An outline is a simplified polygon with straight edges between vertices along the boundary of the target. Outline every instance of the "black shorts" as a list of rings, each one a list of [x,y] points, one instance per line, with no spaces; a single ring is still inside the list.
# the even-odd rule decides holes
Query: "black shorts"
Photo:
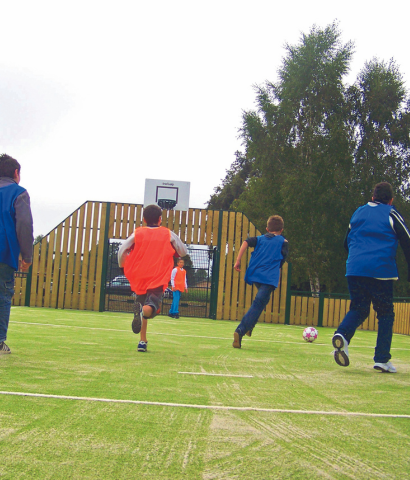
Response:
[[[161,306],[163,294],[163,287],[159,287],[154,289],[149,289],[146,293],[141,295],[137,295],[137,300],[142,306],[146,305],[151,306],[154,310],[153,315],[149,318],[153,318],[159,313]]]

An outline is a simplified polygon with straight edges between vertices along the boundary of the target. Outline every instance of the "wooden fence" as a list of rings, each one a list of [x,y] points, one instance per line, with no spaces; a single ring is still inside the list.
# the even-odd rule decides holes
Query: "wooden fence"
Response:
[[[82,205],[34,246],[33,264],[29,276],[17,272],[13,305],[100,311],[104,310],[104,299],[109,239],[125,239],[138,227],[142,225],[143,205],[88,201]],[[202,245],[211,248],[217,247],[217,280],[214,298],[214,318],[235,321],[240,320],[251,304],[256,293],[256,289],[245,284],[244,277],[251,253],[248,249],[241,261],[241,271],[237,272],[233,267],[237,253],[243,241],[249,236],[255,236],[261,234],[244,214],[238,212],[218,211],[190,208],[188,212],[172,211],[163,211],[163,225],[175,232],[188,245]],[[279,287],[275,291],[273,297],[260,318],[260,322],[299,325],[317,325],[336,328],[348,310],[350,303],[349,299],[303,296],[290,294],[290,270],[286,262],[282,268]],[[410,334],[410,307],[408,303],[395,302],[396,319],[394,325],[394,333]],[[378,329],[374,310],[360,328],[370,330]]]
[[[143,205],[88,201],[82,205],[34,246],[33,264],[28,279],[16,277],[16,291],[13,304],[40,307],[103,311],[104,306],[104,295],[109,239],[125,239],[138,227],[142,225]],[[177,234],[187,245],[203,245],[211,248],[218,247],[218,280],[215,298],[215,319],[238,320],[249,307],[257,290],[245,284],[244,276],[250,252],[242,257],[241,272],[233,270],[234,259],[241,244],[247,237],[261,234],[243,213],[189,208],[189,212],[173,211],[163,211],[162,224]],[[282,270],[281,283],[260,321],[272,323],[284,323],[287,285],[287,263]]]
[[[290,301],[288,319],[288,323],[292,325],[307,325],[337,328],[350,308],[350,300],[347,298],[330,298],[323,294],[322,298],[304,295],[290,295]],[[400,334],[410,335],[410,303],[406,303],[398,299],[394,301],[395,321],[393,327],[393,333]],[[369,317],[365,321],[359,328],[363,330],[377,331],[377,320],[375,311],[371,309]],[[322,306],[319,304],[322,300]]]

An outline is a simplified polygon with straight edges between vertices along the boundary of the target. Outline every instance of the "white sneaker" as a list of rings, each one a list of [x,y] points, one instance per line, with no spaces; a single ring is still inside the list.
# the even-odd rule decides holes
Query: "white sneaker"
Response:
[[[386,362],[388,363],[375,363],[374,368],[375,369],[385,373],[396,373],[397,371],[396,369],[390,361]]]
[[[334,354],[334,358],[337,364],[345,367],[350,364],[348,350],[348,343],[342,334],[336,333],[332,339],[332,343],[335,349]]]

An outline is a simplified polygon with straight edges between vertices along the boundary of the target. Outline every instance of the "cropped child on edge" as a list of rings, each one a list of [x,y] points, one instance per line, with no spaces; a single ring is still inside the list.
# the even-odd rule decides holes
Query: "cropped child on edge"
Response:
[[[234,333],[234,337],[233,348],[241,348],[242,337],[246,334],[250,336],[262,312],[271,298],[271,294],[278,285],[280,276],[280,270],[288,254],[288,242],[282,235],[284,224],[282,217],[275,215],[269,218],[267,222],[267,233],[256,237],[251,237],[245,240],[240,248],[236,262],[234,266],[235,270],[240,271],[240,261],[244,253],[248,247],[254,248],[245,276],[245,282],[258,288],[258,292],[251,306],[245,315]]]
[[[332,339],[335,363],[346,368],[350,364],[348,348],[357,328],[362,324],[369,315],[371,303],[377,313],[378,325],[377,338],[374,357],[374,369],[387,373],[396,373],[396,369],[390,361],[394,319],[393,290],[393,282],[398,279],[398,271],[396,261],[396,253],[399,242],[404,253],[408,266],[408,281],[410,281],[410,232],[403,218],[396,210],[393,205],[393,190],[391,185],[385,181],[376,185],[373,192],[372,200],[356,210],[351,218],[344,245],[349,254],[346,264],[346,274],[351,301],[350,309],[337,329]]]
[[[124,267],[124,273],[130,283],[132,291],[137,295],[134,306],[134,316],[132,324],[132,329],[135,334],[140,333],[140,341],[138,345],[138,351],[147,352],[147,331],[148,319],[155,317],[159,311],[161,304],[163,293],[167,287],[169,282],[174,263],[174,256],[187,256],[187,249],[178,236],[167,228],[160,226],[162,221],[162,209],[156,205],[148,205],[143,212],[143,220],[146,225],[138,228],[133,233],[121,246],[118,253],[118,262],[120,267]]]
[[[187,280],[186,275],[186,270],[184,270],[184,259],[178,259],[176,267],[172,270],[171,277],[171,283],[173,294],[173,299],[171,307],[169,311],[169,316],[178,319],[179,317],[179,306],[180,298],[183,291],[188,292]]]

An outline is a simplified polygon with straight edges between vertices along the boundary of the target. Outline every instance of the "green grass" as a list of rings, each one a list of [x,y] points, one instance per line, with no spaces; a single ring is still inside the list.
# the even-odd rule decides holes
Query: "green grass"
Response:
[[[245,337],[240,350],[231,347],[236,322],[183,318],[176,320],[160,316],[150,322],[148,352],[136,352],[138,336],[131,334],[131,315],[17,307],[12,309],[8,342],[13,354],[0,357],[0,390],[5,391],[147,402],[139,404],[0,395],[0,479],[241,479],[409,479],[410,418],[313,414],[248,410],[191,408],[186,405],[377,414],[410,415],[410,337],[396,335],[393,339],[392,359],[398,374],[384,374],[374,371],[372,358],[376,336],[374,332],[358,331],[349,350],[352,366],[343,369],[334,363],[331,344],[332,329],[319,329],[319,339],[309,345],[302,340],[303,327],[259,324],[255,329],[252,338]],[[222,374],[227,376],[190,375],[181,372]],[[253,377],[236,377],[228,375],[249,375]],[[169,406],[152,402],[179,404]]]

